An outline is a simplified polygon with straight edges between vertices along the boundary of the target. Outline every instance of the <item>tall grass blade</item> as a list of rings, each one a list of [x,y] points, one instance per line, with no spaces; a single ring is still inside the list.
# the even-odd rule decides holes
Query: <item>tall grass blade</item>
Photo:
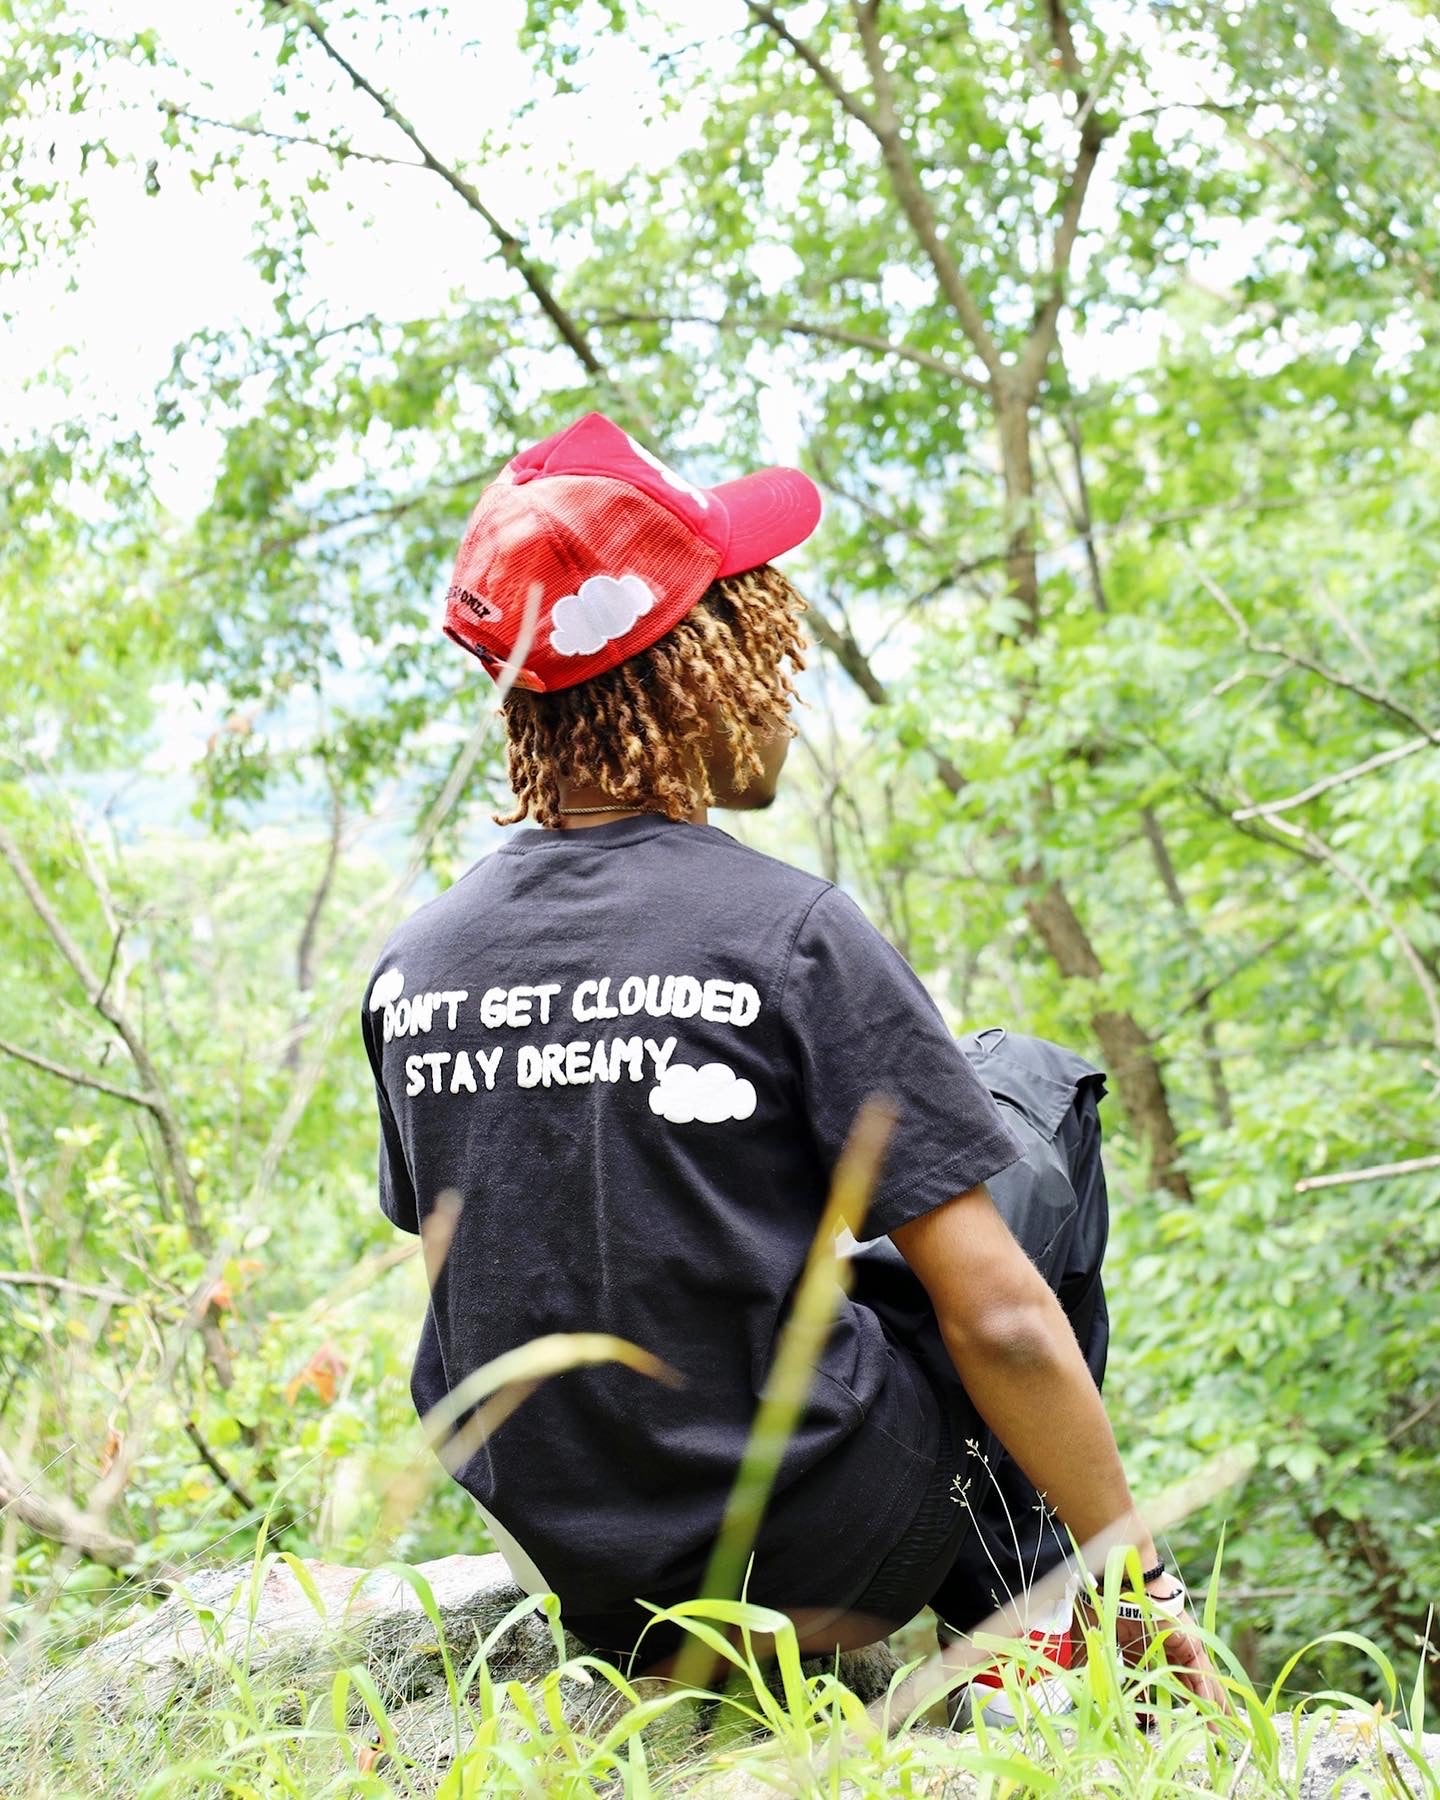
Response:
[[[728,1600],[737,1594],[786,1447],[802,1415],[840,1299],[849,1287],[848,1270],[837,1251],[837,1233],[843,1225],[855,1233],[862,1223],[896,1117],[891,1104],[872,1097],[859,1112],[835,1169],[827,1202],[802,1273],[729,1498],[701,1591],[709,1599]],[[676,1664],[676,1679],[687,1686],[704,1677],[705,1660],[697,1639],[690,1639]]]

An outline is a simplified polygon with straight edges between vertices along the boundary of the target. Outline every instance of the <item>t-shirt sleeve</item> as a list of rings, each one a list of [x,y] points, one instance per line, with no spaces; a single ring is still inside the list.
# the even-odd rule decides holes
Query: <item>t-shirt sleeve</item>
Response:
[[[897,1119],[865,1219],[855,1235],[863,1241],[883,1236],[995,1175],[1024,1155],[1024,1147],[980,1081],[916,973],[844,894],[832,887],[815,902],[797,933],[782,990],[780,1012],[800,1072],[804,1108],[825,1170],[833,1169],[855,1117],[868,1096],[886,1097],[896,1109]]]
[[[379,1049],[374,1036],[374,1015],[362,1005],[361,1033],[373,1077],[379,1120],[378,1173],[378,1194],[380,1210],[396,1227],[418,1235],[420,1230],[416,1200],[399,1130],[383,1081]]]

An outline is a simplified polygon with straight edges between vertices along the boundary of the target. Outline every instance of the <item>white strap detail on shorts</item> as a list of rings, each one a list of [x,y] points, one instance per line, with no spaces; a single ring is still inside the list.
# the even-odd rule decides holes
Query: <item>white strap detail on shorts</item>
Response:
[[[550,1591],[550,1585],[545,1579],[534,1562],[515,1538],[488,1510],[476,1502],[477,1508],[483,1518],[496,1546],[517,1585],[528,1594],[542,1594]]]

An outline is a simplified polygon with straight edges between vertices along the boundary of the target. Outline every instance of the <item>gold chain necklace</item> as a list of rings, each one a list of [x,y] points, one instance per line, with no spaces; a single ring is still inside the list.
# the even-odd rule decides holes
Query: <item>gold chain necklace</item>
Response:
[[[640,814],[647,810],[642,808],[615,806],[603,807],[563,807],[558,809],[562,815],[572,816],[617,813]]]

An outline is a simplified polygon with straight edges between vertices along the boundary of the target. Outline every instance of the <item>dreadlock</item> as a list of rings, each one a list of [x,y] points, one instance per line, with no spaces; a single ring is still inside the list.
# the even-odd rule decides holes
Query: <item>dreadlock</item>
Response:
[[[509,815],[495,815],[497,824],[515,824],[529,816],[545,827],[560,825],[561,781],[597,786],[624,806],[657,811],[677,821],[715,799],[697,746],[713,732],[726,739],[732,751],[735,786],[741,788],[764,770],[756,740],[786,727],[794,689],[789,668],[804,668],[799,618],[806,603],[784,575],[768,563],[718,580],[663,638],[610,670],[554,694],[512,688],[503,705],[508,741],[508,776],[517,804]]]

